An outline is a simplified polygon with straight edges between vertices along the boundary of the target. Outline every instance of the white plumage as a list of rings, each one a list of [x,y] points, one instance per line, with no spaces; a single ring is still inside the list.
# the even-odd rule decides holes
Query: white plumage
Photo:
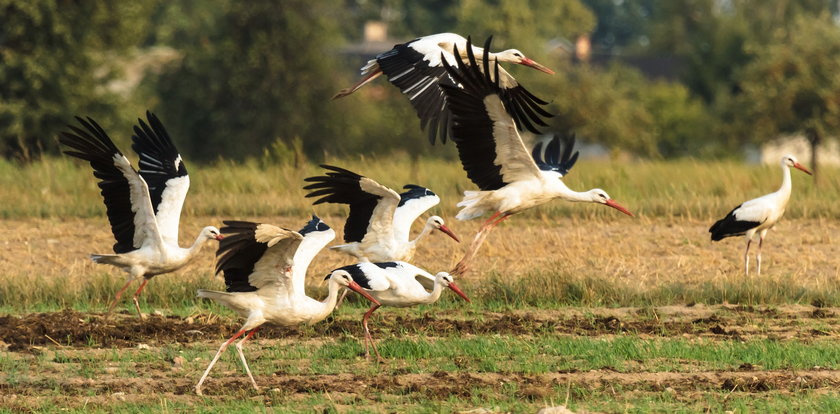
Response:
[[[421,128],[428,130],[430,142],[434,145],[437,134],[444,144],[450,132],[451,120],[446,99],[441,89],[442,84],[457,85],[443,68],[442,58],[451,65],[455,65],[457,53],[464,57],[468,46],[468,39],[453,33],[441,33],[418,38],[403,44],[395,45],[393,49],[379,54],[362,67],[362,79],[350,88],[344,89],[335,95],[333,99],[349,95],[384,73],[392,84],[398,88],[409,100],[421,121]],[[523,88],[504,68],[499,68],[498,73],[500,84],[510,98],[518,104],[514,116],[517,126],[537,132],[532,123],[546,125],[539,117],[551,117],[541,106],[548,104]],[[492,61],[518,64],[531,67],[549,74],[554,74],[551,70],[527,57],[519,50],[511,49],[495,53],[489,52],[489,38],[485,49],[471,46],[474,53],[480,56],[485,56]]]
[[[142,316],[137,298],[149,280],[156,275],[175,271],[189,263],[199,252],[206,241],[221,238],[218,229],[212,226],[204,227],[190,248],[179,247],[178,240],[180,213],[189,188],[189,177],[181,158],[164,127],[156,116],[147,111],[148,124],[139,118],[132,137],[134,151],[139,155],[139,172],[134,169],[129,161],[119,150],[105,132],[94,120],[77,118],[82,128],[70,125],[71,132],[63,132],[58,140],[68,148],[67,154],[90,162],[106,205],[107,213],[116,242],[113,247],[115,254],[91,254],[93,262],[113,265],[128,273],[128,281],[117,293],[109,308],[109,312],[115,307],[123,293],[135,279],[144,278],[143,282],[132,296],[138,315]]]
[[[712,241],[718,241],[728,237],[744,235],[746,240],[746,249],[744,255],[744,269],[745,275],[749,273],[749,252],[751,244],[757,233],[759,241],[757,256],[757,275],[761,273],[761,250],[766,233],[780,220],[784,213],[791,194],[792,187],[791,182],[790,167],[796,168],[810,175],[810,171],[799,163],[793,155],[786,155],[781,158],[782,178],[782,183],[779,189],[775,192],[747,201],[730,211],[725,217],[713,224],[709,230]]]
[[[458,86],[442,84],[452,115],[452,139],[456,144],[463,167],[471,181],[479,187],[479,191],[466,191],[463,199],[458,205],[461,209],[456,217],[461,220],[473,219],[492,212],[492,216],[482,225],[465,256],[453,272],[460,275],[467,271],[470,261],[490,230],[511,215],[557,198],[575,202],[590,202],[606,205],[632,216],[630,212],[613,200],[601,188],[579,193],[570,189],[560,180],[576,162],[577,154],[571,155],[575,137],[567,137],[562,147],[557,136],[547,145],[544,158],[541,154],[541,144],[537,144],[532,154],[528,152],[517,130],[512,114],[517,106],[504,92],[499,83],[499,64],[495,62],[491,70],[487,52],[489,44],[484,49],[485,55],[480,66],[475,57],[474,49],[468,40],[466,47],[467,63],[456,53],[457,67],[444,61],[444,67]]]
[[[376,263],[364,262],[343,267],[335,270],[345,271],[377,301],[363,316],[363,325],[365,332],[365,356],[369,359],[369,344],[373,347],[378,360],[383,361],[371,336],[368,326],[368,321],[372,313],[381,306],[408,307],[423,304],[431,304],[438,300],[444,288],[448,288],[469,302],[468,298],[456,285],[451,275],[445,272],[441,272],[434,276],[420,268],[405,262],[397,262]]]
[[[237,351],[254,388],[259,389],[244,357],[242,349],[245,342],[255,334],[261,325],[269,323],[285,326],[315,323],[324,319],[332,312],[336,305],[339,291],[343,287],[355,290],[376,304],[375,299],[362,289],[347,272],[335,270],[328,277],[329,294],[322,302],[307,296],[304,292],[306,270],[314,256],[335,237],[335,232],[315,216],[298,232],[270,225],[239,221],[226,221],[222,232],[229,235],[222,242],[217,253],[217,272],[223,272],[227,288],[226,292],[199,290],[197,296],[211,299],[230,308],[246,319],[240,330],[221,346],[194,389],[201,395],[201,386],[222,353],[235,339],[246,333],[245,337],[236,344]]]
[[[328,165],[321,166],[329,171],[323,176],[308,177],[304,181],[312,183],[303,188],[310,191],[306,197],[321,197],[313,203],[337,203],[349,205],[350,211],[344,230],[344,244],[330,247],[361,260],[378,262],[411,260],[415,252],[417,243],[434,230],[439,230],[459,242],[457,237],[444,223],[443,219],[437,216],[429,216],[423,229],[414,239],[410,240],[409,235],[412,223],[426,211],[441,202],[439,197],[427,188],[410,184],[403,187],[406,191],[401,194],[371,179],[342,168]]]

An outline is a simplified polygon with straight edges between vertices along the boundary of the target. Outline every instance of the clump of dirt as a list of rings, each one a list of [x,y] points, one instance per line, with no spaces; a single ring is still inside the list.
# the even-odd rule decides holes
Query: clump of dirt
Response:
[[[188,343],[211,336],[215,337],[230,330],[228,326],[216,323],[189,323],[177,317],[168,317],[152,316],[144,320],[116,315],[109,318],[104,315],[83,313],[71,310],[65,310],[60,312],[31,314],[23,317],[7,316],[0,317],[0,335],[9,345],[9,351],[25,351],[34,345],[91,346],[116,347],[131,347],[141,343],[174,342]]]

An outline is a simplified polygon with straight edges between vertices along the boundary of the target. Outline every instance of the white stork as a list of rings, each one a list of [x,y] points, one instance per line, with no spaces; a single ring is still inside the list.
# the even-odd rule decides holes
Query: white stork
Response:
[[[346,244],[330,247],[359,259],[377,262],[398,261],[408,261],[413,257],[417,243],[434,229],[441,231],[456,241],[460,241],[439,216],[432,216],[428,218],[423,229],[413,240],[408,240],[412,223],[423,213],[440,202],[439,197],[429,189],[411,184],[404,186],[405,192],[401,194],[371,179],[342,168],[328,165],[320,166],[330,171],[323,176],[308,177],[304,181],[313,183],[303,188],[312,191],[305,197],[322,197],[314,202],[315,205],[326,202],[348,204],[351,210],[344,228],[344,240]]]
[[[262,324],[269,323],[285,326],[316,323],[327,317],[335,308],[339,291],[344,287],[354,290],[373,302],[378,302],[358,285],[346,271],[336,270],[327,275],[329,289],[327,298],[321,301],[308,297],[304,291],[305,276],[308,266],[315,255],[335,237],[335,231],[314,215],[311,220],[298,232],[269,225],[242,221],[225,221],[221,232],[229,235],[220,244],[217,254],[216,272],[223,272],[226,285],[226,292],[199,290],[198,297],[211,299],[230,308],[246,319],[241,328],[220,347],[195,388],[197,394],[202,395],[201,387],[212,368],[226,348],[236,339],[246,333],[245,337],[235,345],[239,356],[254,388],[259,389],[250,371],[242,350],[244,343],[255,334]]]
[[[610,198],[604,190],[594,189],[584,192],[572,191],[560,180],[576,162],[578,153],[571,155],[574,137],[568,138],[562,156],[559,138],[555,137],[546,147],[545,161],[540,155],[541,143],[535,147],[532,155],[526,148],[518,132],[510,112],[516,106],[499,86],[498,61],[494,65],[495,77],[491,73],[489,59],[485,56],[479,68],[473,49],[468,41],[466,50],[469,63],[465,63],[457,52],[457,68],[444,61],[444,67],[459,86],[441,85],[446,95],[453,120],[451,139],[456,144],[463,167],[471,181],[479,187],[480,191],[465,191],[463,200],[456,205],[462,208],[455,218],[461,220],[473,219],[489,212],[495,212],[481,227],[466,254],[452,273],[464,274],[470,261],[490,230],[511,215],[557,198],[574,202],[590,202],[606,205],[631,216],[629,211]],[[489,44],[483,49],[487,55]]]
[[[368,342],[373,348],[379,362],[384,361],[379,352],[371,336],[368,326],[368,321],[373,312],[381,306],[404,307],[409,307],[421,304],[431,304],[438,300],[444,288],[449,288],[465,300],[471,302],[455,283],[452,276],[445,272],[440,272],[434,276],[420,268],[405,262],[399,262],[378,263],[364,262],[339,268],[335,271],[345,271],[376,300],[364,315],[363,320],[363,325],[365,332],[365,356],[368,360],[370,356]]]
[[[461,36],[453,33],[441,33],[418,38],[406,43],[395,45],[393,49],[378,55],[367,63],[361,70],[363,77],[357,84],[336,94],[333,99],[349,95],[384,73],[392,84],[400,89],[403,94],[407,96],[421,121],[421,129],[428,128],[429,140],[433,145],[437,133],[444,144],[451,129],[451,119],[447,108],[448,104],[439,84],[455,85],[454,81],[448,77],[442,63],[443,58],[454,66],[457,51],[466,51],[468,40]],[[503,93],[516,103],[516,110],[512,113],[518,126],[536,132],[532,122],[545,127],[545,124],[538,116],[549,117],[553,116],[539,106],[548,103],[533,95],[518,83],[507,71],[499,68],[500,82]],[[528,66],[549,74],[555,74],[552,70],[526,57],[519,50],[509,49],[498,53],[487,52],[489,59],[499,62],[506,62]],[[472,47],[474,52],[482,57],[483,49]]]
[[[781,165],[783,172],[782,186],[777,191],[743,203],[728,213],[725,217],[713,224],[709,230],[712,241],[718,241],[727,237],[744,235],[746,239],[746,249],[744,255],[744,273],[748,276],[749,264],[749,250],[754,236],[758,233],[759,239],[757,257],[757,274],[760,275],[761,267],[761,250],[764,239],[767,233],[782,217],[791,194],[791,182],[790,167],[796,168],[812,176],[810,171],[799,163],[793,155],[786,155],[781,158]]]
[[[222,240],[218,229],[212,226],[204,227],[191,247],[183,248],[178,245],[179,221],[182,208],[190,183],[187,171],[178,152],[161,122],[155,115],[147,111],[148,124],[141,119],[134,129],[132,149],[139,155],[139,172],[134,169],[129,161],[119,150],[101,127],[91,117],[86,120],[76,117],[83,129],[70,125],[71,132],[62,132],[58,140],[69,149],[64,153],[90,162],[102,194],[113,234],[116,240],[113,249],[116,254],[91,254],[93,262],[112,265],[128,272],[128,281],[118,292],[108,311],[112,311],[123,293],[136,278],[144,279],[132,297],[139,316],[143,318],[137,298],[152,276],[177,271],[195,258],[207,240]]]

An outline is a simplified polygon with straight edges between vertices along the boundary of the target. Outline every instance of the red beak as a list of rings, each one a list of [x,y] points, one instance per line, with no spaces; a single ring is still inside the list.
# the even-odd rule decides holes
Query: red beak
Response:
[[[225,238],[224,237],[222,234],[219,234],[214,237],[215,239],[215,240],[219,241]]]
[[[618,203],[611,199],[608,199],[604,204],[608,206],[616,209],[632,217],[634,216],[632,213],[622,206],[618,204]]]
[[[809,175],[813,175],[811,171],[810,171],[805,167],[800,164],[801,163],[795,162],[797,163],[794,163],[793,167],[802,171]]]
[[[359,285],[355,281],[352,281],[348,284],[348,288],[358,293],[370,301],[376,304],[381,306],[381,304],[373,297]]]
[[[448,287],[460,296],[466,301],[471,303],[471,300],[459,289],[455,283],[450,283]]]
[[[456,241],[460,243],[460,239],[447,227],[445,225],[441,225],[438,229],[439,230],[447,235]]]
[[[551,75],[553,75],[556,73],[554,71],[528,58],[523,58],[520,64],[531,67],[538,70]]]

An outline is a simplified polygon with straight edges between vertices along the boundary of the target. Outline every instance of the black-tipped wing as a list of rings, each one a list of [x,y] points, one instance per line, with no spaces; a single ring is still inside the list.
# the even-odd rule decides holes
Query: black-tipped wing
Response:
[[[747,231],[760,225],[765,221],[762,214],[754,214],[746,203],[735,208],[731,211],[723,218],[714,223],[709,230],[711,234],[711,240],[718,241],[728,237],[744,235]],[[747,214],[741,213],[742,209]]]
[[[399,88],[403,94],[407,96],[421,121],[421,128],[427,131],[430,142],[434,144],[437,135],[443,144],[451,134],[452,120],[447,97],[441,89],[441,85],[457,86],[457,82],[448,74],[441,62],[445,60],[451,65],[456,64],[453,51],[457,44],[463,45],[464,38],[449,32],[416,39],[408,43],[396,45],[393,49],[377,56],[376,60],[381,70],[392,84]],[[538,133],[534,125],[547,126],[541,117],[552,117],[541,106],[547,104],[519,84],[508,72],[500,67],[499,72],[501,92],[500,96],[510,107],[511,115],[519,128]],[[489,50],[490,37],[485,50]]]
[[[69,155],[88,161],[93,169],[106,206],[107,215],[116,241],[113,247],[115,253],[127,253],[149,244],[158,245],[161,239],[150,200],[148,185],[130,164],[128,160],[119,150],[101,127],[91,117],[86,120],[76,117],[82,128],[69,125],[71,132],[61,132],[59,142],[71,149],[63,151]]]
[[[393,49],[378,55],[376,59],[382,72],[388,77],[389,82],[398,88],[409,100],[420,119],[421,129],[427,131],[429,140],[433,145],[438,135],[442,143],[446,142],[450,129],[450,121],[447,109],[446,97],[438,85],[441,83],[454,85],[453,81],[437,60],[441,50],[439,46],[434,46],[435,53],[430,57],[418,51],[417,46],[423,47],[423,38],[404,44],[396,45]]]
[[[220,243],[217,253],[216,273],[223,271],[227,292],[243,292],[254,291],[272,284],[292,291],[292,268],[294,255],[303,238],[299,233],[270,225],[241,221],[224,221],[225,226],[220,231],[227,236]]]
[[[346,204],[350,206],[350,212],[344,230],[344,242],[357,242],[374,243],[383,238],[393,238],[393,223],[394,211],[401,200],[399,194],[371,179],[342,168],[328,165],[321,165],[322,168],[329,170],[324,176],[307,177],[304,181],[313,183],[303,188],[311,191],[305,197],[320,197],[312,204],[329,203]]]
[[[532,151],[532,157],[541,171],[553,171],[557,172],[562,176],[566,176],[569,171],[575,164],[579,155],[578,151],[572,153],[575,143],[575,134],[564,135],[561,142],[560,136],[556,135],[547,143],[543,156],[542,146],[543,142],[538,142],[534,147]]]
[[[132,148],[139,156],[139,172],[148,185],[152,205],[156,215],[159,229],[162,237],[168,243],[177,245],[180,214],[190,183],[188,174],[181,157],[160,120],[152,112],[146,111],[147,123],[138,118],[138,125],[134,126],[134,131]]]
[[[540,176],[540,171],[522,141],[512,117],[502,98],[498,80],[498,62],[493,63],[495,76],[491,76],[487,55],[489,47],[484,49],[483,69],[478,68],[471,43],[468,39],[467,47],[468,63],[464,62],[460,57],[456,58],[457,67],[443,63],[449,74],[460,84],[460,88],[441,85],[449,100],[453,123],[451,138],[456,144],[463,167],[470,179],[482,190],[487,191],[496,190],[511,182],[530,179]]]
[[[433,192],[429,189],[418,185],[408,184],[403,187],[406,191],[400,194],[400,202],[394,213],[393,223],[395,237],[399,240],[408,241],[411,227],[415,220],[422,214],[431,208],[440,203],[440,198]]]
[[[364,289],[374,291],[383,291],[391,288],[391,283],[388,279],[385,269],[377,264],[368,262],[364,262],[342,267],[334,270],[342,270],[346,271],[351,275],[352,279]],[[332,272],[325,278],[328,279]]]

